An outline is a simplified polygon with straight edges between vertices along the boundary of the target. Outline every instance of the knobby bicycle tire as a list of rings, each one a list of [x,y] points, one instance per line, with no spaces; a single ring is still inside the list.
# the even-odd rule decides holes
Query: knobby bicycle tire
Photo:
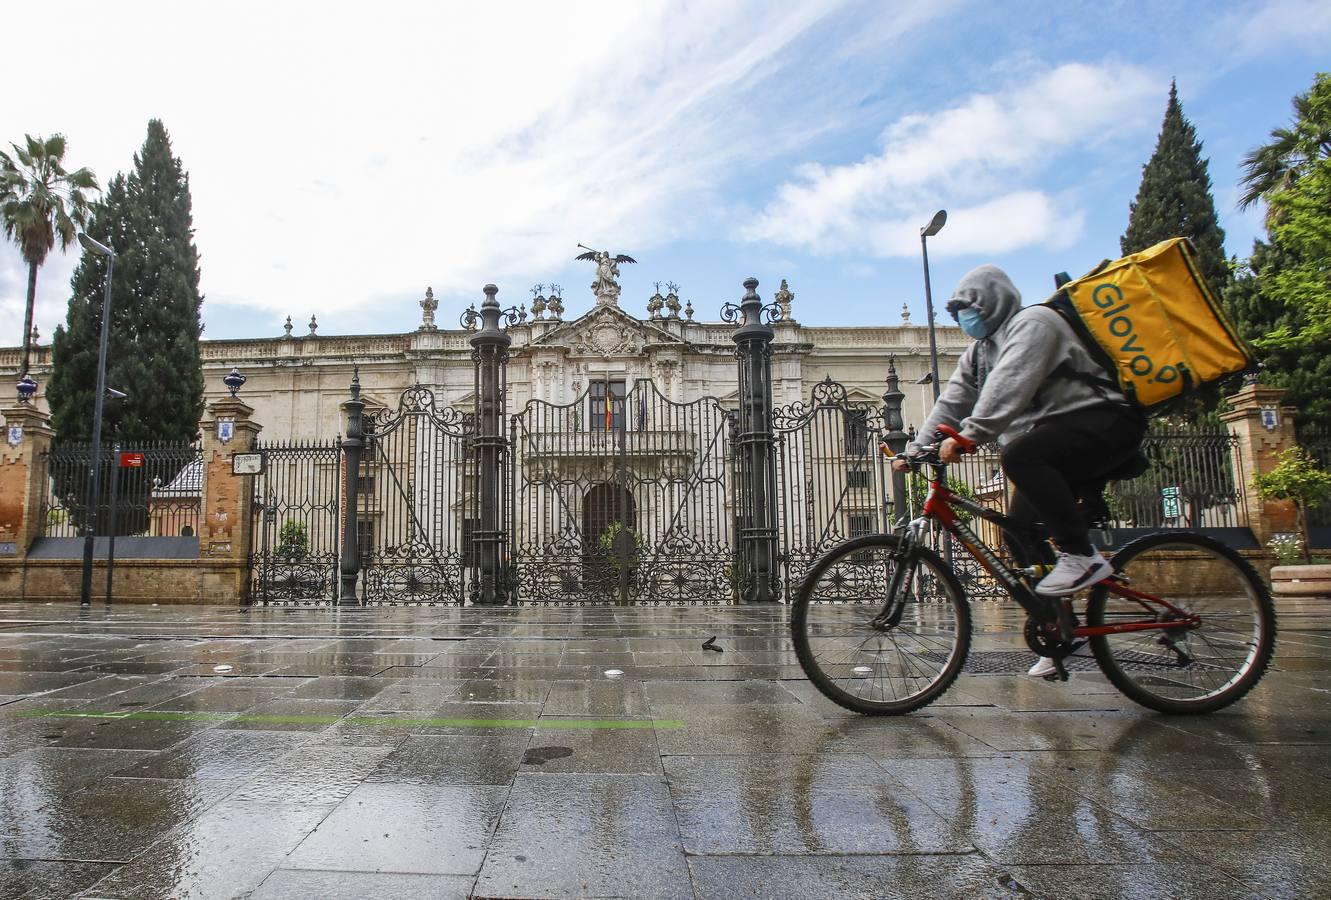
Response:
[[[1135,585],[1150,593],[1154,587],[1160,596],[1179,607],[1197,612],[1203,619],[1198,629],[1180,634],[1204,651],[1232,645],[1234,641],[1207,631],[1209,615],[1200,608],[1213,598],[1222,601],[1222,590],[1204,586],[1217,570],[1208,566],[1227,566],[1235,585],[1247,594],[1233,599],[1233,605],[1250,604],[1256,637],[1234,676],[1218,683],[1223,674],[1220,666],[1208,666],[1206,656],[1174,669],[1158,661],[1170,659],[1164,651],[1155,650],[1161,632],[1137,632],[1152,638],[1114,635],[1090,637],[1090,647],[1106,678],[1126,696],[1145,707],[1168,714],[1196,714],[1212,712],[1232,704],[1248,693],[1264,675],[1273,653],[1277,628],[1275,611],[1269,591],[1252,565],[1235,551],[1216,540],[1194,532],[1160,532],[1135,539],[1112,556],[1115,572],[1132,571],[1132,564],[1151,552],[1166,548],[1200,555],[1188,562],[1188,582],[1194,592],[1191,597],[1178,595],[1167,583],[1163,567],[1152,570],[1148,561],[1141,569],[1148,583]],[[1201,666],[1195,674],[1209,676],[1214,689],[1192,699],[1167,696],[1168,688],[1182,689],[1182,676],[1192,666]],[[1087,607],[1087,625],[1105,625],[1109,603],[1127,604],[1102,586],[1092,590]],[[1217,614],[1210,617],[1212,623],[1239,616],[1226,617]],[[1149,583],[1153,574],[1161,586]]]
[[[864,640],[857,652],[865,656],[859,667],[851,667],[851,660],[830,668],[812,644],[822,637],[810,634],[819,625],[811,622],[811,606],[820,610],[836,608],[855,618],[872,619],[885,603],[885,597],[877,596],[855,599],[852,585],[850,599],[833,607],[824,599],[829,593],[845,600],[847,593],[845,571],[870,568],[854,558],[855,554],[893,554],[901,546],[896,535],[878,534],[857,538],[833,548],[816,560],[803,580],[792,603],[791,618],[792,639],[801,667],[815,687],[832,701],[845,708],[868,715],[900,715],[928,706],[949,688],[965,664],[971,641],[971,615],[965,592],[955,574],[938,554],[927,548],[913,547],[907,562],[917,563],[933,577],[930,587],[939,589],[940,595],[929,600],[950,611],[955,623],[951,647],[937,673],[920,689],[902,697],[877,700],[859,696],[837,685],[837,681],[859,683],[846,674],[874,668],[865,664],[878,654],[863,650],[868,641],[891,643],[901,658],[906,680],[922,680],[922,676],[908,674],[943,653],[917,634],[905,630],[885,632],[863,630]],[[910,652],[903,651],[895,637],[914,638],[920,647]],[[819,586],[829,579],[829,590],[820,593]],[[841,577],[842,583],[830,587],[832,577]],[[875,681],[866,675],[862,679],[867,685]]]

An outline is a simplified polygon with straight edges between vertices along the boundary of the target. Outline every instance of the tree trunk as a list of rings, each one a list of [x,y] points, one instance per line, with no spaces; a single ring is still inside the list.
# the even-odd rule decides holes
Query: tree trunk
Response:
[[[1307,517],[1304,502],[1299,500],[1295,500],[1296,516],[1296,523],[1302,543],[1303,554],[1305,559],[1305,563],[1311,564],[1310,532],[1307,523]]]
[[[22,351],[19,375],[20,379],[29,373],[32,324],[33,320],[35,303],[35,293],[38,265],[30,262],[24,324],[22,338]]]

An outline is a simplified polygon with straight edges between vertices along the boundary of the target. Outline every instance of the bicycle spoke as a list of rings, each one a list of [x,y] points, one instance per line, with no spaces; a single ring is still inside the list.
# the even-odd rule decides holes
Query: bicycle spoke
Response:
[[[960,600],[943,588],[939,574],[930,568],[936,564],[921,559],[912,577],[903,579],[898,624],[886,630],[873,624],[886,610],[894,608],[885,594],[900,561],[889,538],[880,546],[845,551],[821,572],[816,582],[802,587],[802,623],[796,646],[802,641],[808,652],[800,660],[813,666],[812,677],[825,679],[849,700],[875,705],[905,708],[934,687],[948,673],[955,674],[959,635],[964,627],[959,618]]]
[[[1261,674],[1269,654],[1274,625],[1262,587],[1238,557],[1208,539],[1186,533],[1166,538],[1147,538],[1114,560],[1136,590],[1163,598],[1197,619],[1195,624],[1159,630],[1115,633],[1092,639],[1098,658],[1113,682],[1143,704],[1171,712],[1215,709],[1242,695]],[[1144,614],[1139,603],[1102,592],[1098,597],[1097,624],[1120,624],[1156,620],[1156,616],[1176,617],[1157,605]]]

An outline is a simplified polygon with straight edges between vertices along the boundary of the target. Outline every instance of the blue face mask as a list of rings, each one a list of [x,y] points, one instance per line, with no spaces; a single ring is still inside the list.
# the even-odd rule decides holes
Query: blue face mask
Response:
[[[963,331],[969,336],[977,340],[985,338],[988,334],[988,328],[980,312],[973,308],[965,308],[958,311],[958,322]]]

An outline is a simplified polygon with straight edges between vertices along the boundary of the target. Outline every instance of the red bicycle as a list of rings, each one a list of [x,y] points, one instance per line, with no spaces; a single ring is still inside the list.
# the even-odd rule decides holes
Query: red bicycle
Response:
[[[930,527],[940,527],[970,553],[1027,613],[1024,635],[1029,650],[1054,660],[1058,678],[1067,679],[1066,662],[1086,646],[1109,681],[1135,702],[1164,713],[1209,713],[1237,701],[1259,682],[1272,657],[1277,622],[1270,594],[1254,568],[1235,551],[1204,535],[1182,531],[1158,532],[1134,540],[1112,555],[1113,575],[1076,597],[1056,598],[1035,593],[1034,586],[1048,566],[1010,567],[969,525],[977,520],[991,523],[1007,535],[1022,534],[1020,523],[950,491],[936,444],[907,459],[915,473],[928,470],[929,490],[920,516],[888,534],[869,535],[840,544],[815,561],[800,586],[790,614],[794,646],[805,673],[821,692],[841,706],[866,714],[893,715],[920,709],[944,694],[965,665],[971,644],[971,616],[966,594],[955,572],[925,541]],[[938,434],[968,444],[956,431],[943,426]]]

